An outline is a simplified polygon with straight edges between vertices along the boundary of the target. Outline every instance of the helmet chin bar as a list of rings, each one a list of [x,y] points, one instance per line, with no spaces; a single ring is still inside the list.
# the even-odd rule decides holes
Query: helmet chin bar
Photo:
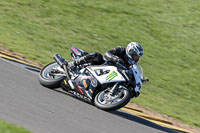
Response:
[[[136,62],[132,59],[128,59],[128,63],[131,65],[136,64],[134,63],[138,63]]]

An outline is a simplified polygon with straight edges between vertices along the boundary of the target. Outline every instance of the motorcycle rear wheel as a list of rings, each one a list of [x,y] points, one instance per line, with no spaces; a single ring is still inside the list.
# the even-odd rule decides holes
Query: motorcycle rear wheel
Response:
[[[129,90],[125,89],[119,89],[119,92],[114,94],[112,97],[109,93],[111,88],[109,88],[105,90],[100,92],[95,96],[94,103],[97,108],[107,111],[111,111],[116,110],[124,106],[129,102],[131,98],[131,94],[130,94]]]
[[[40,84],[46,87],[51,89],[55,89],[59,87],[60,87],[61,82],[64,78],[64,76],[54,76],[54,77],[50,75],[50,73],[55,67],[59,67],[59,65],[55,62],[51,62],[53,63],[50,63],[47,65],[40,71],[39,76],[39,80]]]

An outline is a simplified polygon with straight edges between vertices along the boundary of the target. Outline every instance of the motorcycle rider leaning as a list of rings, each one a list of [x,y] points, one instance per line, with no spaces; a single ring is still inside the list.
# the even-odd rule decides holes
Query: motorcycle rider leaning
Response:
[[[128,69],[131,65],[131,64],[137,64],[137,63],[142,55],[143,55],[143,49],[141,45],[139,43],[135,42],[130,42],[127,46],[126,48],[120,47],[121,46],[112,49],[106,52],[104,56],[107,62],[108,61],[112,62],[113,64],[118,63],[122,64],[123,65]],[[105,62],[102,55],[98,52],[88,53],[87,55],[73,61],[68,63],[68,67],[72,69],[72,70],[76,68],[78,66],[80,66],[84,64],[97,65],[103,64]],[[139,77],[138,76],[137,71],[138,73],[137,66],[135,65],[135,70],[134,74],[135,78],[135,82],[136,86],[133,92],[135,97],[139,96],[140,92],[140,89],[142,85],[142,79]]]
[[[131,64],[137,64],[137,62],[138,62],[140,58],[143,54],[143,49],[141,45],[139,43],[135,42],[130,42],[127,46],[126,48],[120,47],[121,46],[112,49],[112,50],[107,51],[104,56],[105,59],[113,62],[117,62],[124,65],[127,69],[131,66],[132,66]],[[134,65],[133,67],[134,69],[134,71],[135,85],[134,85],[135,87],[133,91],[133,96],[135,97],[139,96],[141,87],[142,85],[142,80],[140,76],[138,76],[138,74],[137,65]]]
[[[112,49],[112,50],[107,51],[104,56],[106,60],[109,60],[113,62],[117,62],[122,64],[126,66],[126,68],[129,68],[130,66],[130,64],[136,64],[139,60],[140,58],[143,54],[143,49],[141,45],[139,43],[135,42],[132,42],[128,44],[126,48],[120,47],[121,46]]]

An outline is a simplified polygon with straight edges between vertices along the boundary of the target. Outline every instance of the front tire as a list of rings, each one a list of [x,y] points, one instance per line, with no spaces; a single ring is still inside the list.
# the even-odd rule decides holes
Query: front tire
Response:
[[[97,108],[107,111],[111,111],[116,110],[124,106],[130,101],[131,97],[131,95],[128,89],[120,88],[117,89],[120,90],[113,95],[115,96],[112,96],[109,94],[110,90],[110,88],[109,88],[105,90],[100,92],[95,96],[94,103]]]
[[[39,80],[40,84],[48,88],[53,89],[60,87],[60,84],[61,82],[64,78],[64,76],[56,76],[54,77],[50,76],[50,72],[55,68],[58,67],[56,68],[61,67],[55,62],[53,62],[47,65],[40,71],[39,76]]]

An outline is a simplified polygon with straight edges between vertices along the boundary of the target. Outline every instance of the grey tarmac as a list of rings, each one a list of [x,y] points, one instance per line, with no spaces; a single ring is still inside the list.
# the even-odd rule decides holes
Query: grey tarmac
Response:
[[[27,129],[32,131],[35,133],[132,133],[152,133],[171,132],[175,132],[171,130],[153,123],[136,116],[127,113],[121,110],[110,112],[106,112],[98,109],[94,106],[72,97],[61,91],[51,90],[40,85],[38,81],[38,74],[34,72],[30,72],[23,68],[8,62],[0,58],[0,119],[4,120],[13,124],[22,126]]]

